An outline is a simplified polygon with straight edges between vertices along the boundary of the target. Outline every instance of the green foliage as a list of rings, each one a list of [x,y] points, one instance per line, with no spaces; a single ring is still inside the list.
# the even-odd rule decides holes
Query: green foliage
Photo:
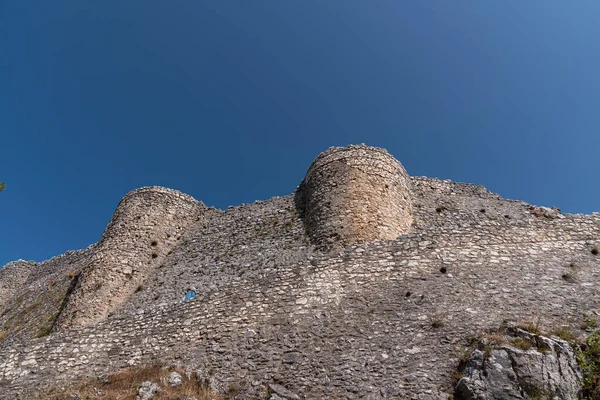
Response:
[[[598,327],[598,322],[596,318],[594,316],[585,314],[583,316],[583,321],[581,325],[581,329],[585,330],[588,329],[597,329]]]
[[[597,330],[588,336],[585,344],[581,346],[581,348],[577,356],[577,361],[583,374],[583,393],[584,399],[600,399],[600,330]]]
[[[5,188],[5,182],[0,182],[0,191],[3,191]]]
[[[552,397],[551,393],[541,388],[534,386],[529,385],[524,387],[524,389],[528,396],[531,400],[547,400],[552,399]]]

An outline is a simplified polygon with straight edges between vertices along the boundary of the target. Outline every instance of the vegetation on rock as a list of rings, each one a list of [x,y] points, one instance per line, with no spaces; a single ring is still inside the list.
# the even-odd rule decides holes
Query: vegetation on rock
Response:
[[[583,374],[583,393],[584,399],[596,399],[600,398],[600,329],[591,333],[587,338],[584,344],[580,345],[580,350],[577,356],[577,362]]]

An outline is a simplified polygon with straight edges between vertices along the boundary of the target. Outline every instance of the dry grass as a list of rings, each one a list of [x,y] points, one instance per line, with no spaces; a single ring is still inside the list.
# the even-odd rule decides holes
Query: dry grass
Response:
[[[566,327],[560,327],[556,329],[553,333],[560,338],[566,341],[571,343],[575,341],[577,337],[576,336],[574,332],[568,327],[564,326]]]
[[[522,350],[526,351],[534,347],[534,344],[530,341],[526,339],[521,337],[516,338],[512,340],[512,345]]]
[[[538,335],[542,334],[540,326],[540,319],[539,317],[531,321],[528,321],[524,323],[518,325],[519,328],[529,332],[530,333]]]
[[[154,396],[152,400],[181,400],[192,397],[201,400],[220,400],[222,399],[209,389],[199,384],[195,373],[192,373],[189,379],[185,376],[185,372],[181,370],[164,369],[158,366],[140,368],[130,368],[110,375],[103,379],[96,379],[77,385],[63,389],[49,391],[40,395],[37,399],[52,400],[73,400],[72,394],[76,392],[82,400],[108,399],[113,400],[135,400],[140,384],[145,381],[151,381],[158,384],[162,391]],[[172,387],[166,383],[167,376],[173,371],[178,372],[182,377],[182,384],[178,387]]]

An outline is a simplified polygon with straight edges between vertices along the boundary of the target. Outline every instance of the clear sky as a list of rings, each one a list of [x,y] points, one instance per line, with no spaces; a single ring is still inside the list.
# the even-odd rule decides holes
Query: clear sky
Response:
[[[18,258],[40,261],[70,249],[82,248],[98,240],[122,196],[132,189],[152,184],[178,189],[218,208],[292,193],[313,159],[327,147],[361,143],[384,147],[401,161],[409,173],[480,184],[503,196],[576,213],[600,212],[600,1],[541,1],[255,0],[86,1],[0,0],[0,181],[7,181],[6,190],[0,194],[0,265]]]

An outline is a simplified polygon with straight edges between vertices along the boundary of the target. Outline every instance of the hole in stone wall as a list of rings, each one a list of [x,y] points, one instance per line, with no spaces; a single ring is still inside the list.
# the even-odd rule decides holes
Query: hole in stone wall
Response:
[[[152,253],[151,257],[154,259],[158,257],[158,254],[156,253]]]
[[[447,268],[444,266],[440,268],[440,272],[443,274],[445,274],[447,272]]]
[[[407,291],[405,295],[406,298],[407,296],[407,298],[411,296],[411,292],[409,291]]]
[[[598,248],[594,247],[593,249],[592,247],[591,253],[594,255],[598,255],[599,251]]]
[[[511,218],[510,215],[504,215],[504,218],[509,219]]]
[[[484,209],[480,209],[481,214],[482,213],[485,213],[487,211]]]
[[[439,206],[436,208],[436,212],[440,213],[446,209],[444,206]]]
[[[154,247],[158,245],[158,242],[155,240],[151,242],[151,246],[152,246]]]

